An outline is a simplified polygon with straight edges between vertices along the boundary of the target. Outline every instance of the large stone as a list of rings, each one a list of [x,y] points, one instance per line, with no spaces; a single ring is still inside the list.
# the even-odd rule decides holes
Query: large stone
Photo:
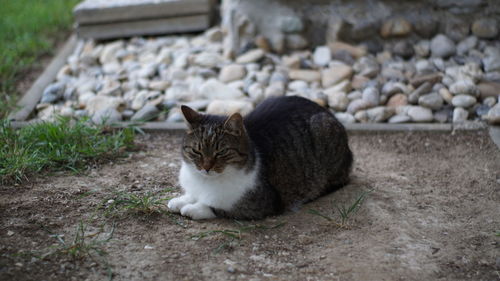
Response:
[[[298,50],[303,49],[307,47],[309,43],[305,37],[299,34],[288,34],[287,36],[286,34],[285,41],[286,47],[291,50]]]
[[[220,82],[215,79],[210,79],[202,84],[200,88],[200,93],[205,97],[210,99],[225,100],[235,100],[243,97],[243,93],[238,89],[230,87]]]
[[[110,124],[122,121],[122,114],[115,109],[113,108],[107,108],[99,110],[98,111],[94,113],[91,119],[94,124],[101,124],[99,125],[106,124]]]
[[[103,109],[112,108],[117,110],[118,111],[122,111],[124,110],[126,106],[125,102],[122,97],[104,96],[96,96],[89,98],[89,99],[86,103],[86,109],[89,113],[89,115],[93,115],[96,112]]]
[[[321,75],[322,86],[325,88],[329,87],[345,79],[350,79],[353,73],[353,71],[351,67],[347,65],[338,63],[340,64],[334,64],[329,67],[331,68],[323,69]]]
[[[385,38],[390,37],[394,37],[405,36],[409,34],[411,32],[412,28],[411,24],[406,20],[403,18],[393,18],[395,19],[390,19],[384,22],[382,26],[380,31],[380,35]]]
[[[391,108],[390,108],[384,106],[380,106],[369,109],[366,110],[369,122],[373,122],[377,123],[386,121],[388,119],[395,114],[395,111]]]
[[[370,103],[372,105],[370,106],[375,106],[379,105],[380,101],[380,93],[377,88],[373,87],[367,87],[367,88],[363,90],[362,97],[362,99]]]
[[[402,123],[406,123],[411,121],[411,117],[407,115],[401,114],[397,114],[399,115],[395,115],[389,118],[388,123],[395,124]]]
[[[485,72],[491,72],[500,71],[500,54],[493,54],[486,57],[482,60],[484,67]]]
[[[42,97],[40,101],[40,103],[53,103],[62,98],[64,94],[67,85],[61,82],[56,82],[58,83],[49,84],[51,85],[47,86],[43,92]]]
[[[414,123],[415,122],[431,122],[433,119],[433,115],[431,110],[427,108],[419,106],[411,106],[408,110],[408,115]]]
[[[474,35],[481,38],[490,39],[494,38],[498,35],[499,29],[497,20],[493,18],[481,18],[473,22],[471,29]]]
[[[452,84],[449,89],[452,94],[455,95],[471,95],[476,96],[478,92],[477,86],[470,80],[461,80]]]
[[[468,111],[460,107],[458,107],[453,110],[453,115],[452,119],[453,123],[462,123],[466,121],[468,117],[469,113]]]
[[[389,97],[395,94],[400,93],[406,93],[408,90],[405,84],[398,82],[394,82],[390,81],[392,82],[388,82],[383,86],[381,91],[382,95]]]
[[[373,107],[373,105],[369,102],[365,100],[361,99],[357,99],[350,102],[347,108],[347,112],[353,114],[361,110]]]
[[[500,96],[500,83],[494,82],[482,82],[477,85],[478,91],[479,89],[481,99],[485,99],[488,97],[496,97]]]
[[[222,60],[222,56],[217,53],[207,52],[202,52],[194,57],[194,64],[204,67],[207,67],[212,68],[217,66],[222,63],[223,59]]]
[[[259,61],[261,59],[265,56],[265,52],[261,49],[253,49],[239,56],[236,60],[237,63],[241,63],[243,64],[255,62]]]
[[[337,54],[336,53],[344,51],[348,53],[353,57],[356,58],[360,58],[366,55],[367,54],[367,50],[365,47],[361,47],[355,46],[342,42],[338,41],[339,42],[333,42],[329,44],[330,49],[331,49],[333,55]]]
[[[376,77],[380,70],[380,67],[376,59],[371,56],[365,56],[361,58],[354,64],[353,69],[355,70],[354,71],[360,75],[370,78]]]
[[[106,44],[103,49],[99,58],[99,62],[104,65],[104,64],[109,63],[113,61],[117,61],[116,54],[118,51],[124,47],[124,42],[121,40],[117,41],[116,41]]]
[[[165,94],[165,98],[168,100],[186,101],[190,101],[194,99],[196,97],[195,96],[190,89],[189,85],[185,82],[174,82],[174,84],[166,90]]]
[[[466,55],[471,49],[475,48],[478,43],[478,40],[476,36],[470,36],[460,42],[459,43],[457,46],[457,54],[460,55]]]
[[[239,80],[244,78],[246,74],[246,71],[244,66],[239,64],[231,64],[223,67],[220,72],[219,76],[219,80],[224,83],[233,82],[231,81]]]
[[[434,92],[432,93],[420,96],[418,100],[418,104],[424,107],[429,108],[433,110],[436,110],[442,107],[443,103],[443,98],[437,93]]]
[[[321,80],[321,76],[320,72],[315,70],[297,69],[298,70],[294,69],[290,70],[289,75],[290,79],[297,80],[301,80],[309,82],[319,81]]]
[[[283,96],[285,93],[285,84],[282,82],[274,82],[267,87],[264,92],[264,96],[265,98]]]
[[[396,94],[389,98],[389,99],[386,105],[389,107],[395,107],[404,106],[408,105],[408,100],[407,95],[403,94]]]
[[[254,108],[252,103],[248,101],[238,100],[214,100],[207,106],[207,113],[211,114],[222,115],[229,115],[237,112],[243,115],[250,113]]]
[[[413,104],[417,103],[420,96],[424,95],[428,93],[432,90],[432,84],[428,82],[425,82],[412,92],[410,94],[408,97],[408,101]]]
[[[484,118],[491,124],[496,125],[500,125],[500,103],[498,103],[490,109],[488,113]]]
[[[458,107],[467,108],[475,104],[477,101],[475,97],[469,95],[459,94],[461,95],[454,96],[451,102],[453,106]]]
[[[335,113],[335,117],[342,123],[344,124],[348,124],[355,123],[356,121],[353,115],[349,113],[339,112],[337,113]]]
[[[456,50],[455,43],[450,39],[444,35],[442,34],[438,34],[432,39],[430,47],[432,56],[446,58],[455,54]]]
[[[132,121],[148,121],[155,118],[159,115],[160,111],[156,106],[150,104],[146,104],[146,105],[134,114],[131,118]]]
[[[313,61],[316,65],[321,66],[326,66],[331,60],[331,51],[329,47],[327,46],[318,46],[315,50],[313,54]]]
[[[300,32],[304,29],[304,25],[302,20],[300,17],[293,15],[289,16],[280,16],[279,19],[279,26],[282,32],[287,33],[296,33]]]
[[[296,55],[292,55],[290,56],[284,55],[282,58],[282,62],[285,67],[292,69],[296,69],[300,68],[300,61],[301,61],[300,57]]]
[[[349,100],[345,92],[334,92],[332,93],[326,94],[328,99],[328,106],[336,111],[345,111],[349,103]]]

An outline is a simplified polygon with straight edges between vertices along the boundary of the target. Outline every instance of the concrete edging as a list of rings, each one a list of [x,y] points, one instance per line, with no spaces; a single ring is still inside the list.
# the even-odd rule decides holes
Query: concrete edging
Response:
[[[21,109],[12,113],[8,116],[8,120],[25,121],[33,111],[41,98],[44,90],[50,83],[54,82],[58,72],[64,65],[67,59],[73,52],[77,44],[77,37],[73,34],[66,42],[61,50],[37,79],[22,98],[17,104]]]

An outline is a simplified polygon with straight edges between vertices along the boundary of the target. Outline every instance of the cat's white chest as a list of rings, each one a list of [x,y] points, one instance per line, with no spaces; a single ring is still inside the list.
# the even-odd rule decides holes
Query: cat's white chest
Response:
[[[257,178],[257,167],[250,171],[238,169],[229,166],[220,174],[216,174],[212,176],[203,175],[202,172],[197,170],[194,166],[183,161],[179,176],[179,181],[186,194],[193,198],[195,201],[214,208],[226,210],[230,210],[239,199],[247,192],[255,187]]]

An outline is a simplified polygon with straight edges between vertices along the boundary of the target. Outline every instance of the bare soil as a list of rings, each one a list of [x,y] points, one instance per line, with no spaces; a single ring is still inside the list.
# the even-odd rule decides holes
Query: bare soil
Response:
[[[240,222],[224,219],[193,221],[164,211],[149,215],[128,211],[106,216],[100,204],[113,198],[118,191],[139,195],[174,188],[160,196],[173,197],[179,192],[177,177],[180,162],[179,147],[181,136],[177,133],[147,135],[137,141],[144,146],[143,151],[131,153],[129,157],[91,168],[84,174],[65,173],[44,175],[20,185],[0,187],[0,280],[105,280],[110,276],[115,280],[500,280],[500,238],[496,235],[500,230],[500,152],[484,131],[475,132],[439,133],[408,133],[350,134],[350,144],[356,157],[352,183],[340,190],[304,206],[299,210],[259,221]],[[41,259],[41,255],[60,248],[54,234],[63,234],[67,244],[75,234],[75,228],[82,219],[87,226],[87,241],[105,238],[115,225],[112,239],[101,246],[108,253],[103,260],[95,254],[74,259],[67,254],[51,255]],[[352,204],[360,192],[372,190],[355,215],[349,219],[347,227],[339,227],[336,206]],[[334,222],[310,213],[311,209],[334,218]],[[211,230],[226,230],[226,234],[217,232]]]

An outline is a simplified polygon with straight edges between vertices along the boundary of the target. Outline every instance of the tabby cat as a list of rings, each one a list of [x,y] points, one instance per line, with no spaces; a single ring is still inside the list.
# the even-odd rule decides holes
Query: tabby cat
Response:
[[[265,100],[244,118],[238,113],[227,116],[201,114],[186,106],[181,108],[189,127],[182,144],[182,153],[183,159],[179,179],[184,194],[169,201],[168,206],[170,210],[195,219],[209,219],[217,216],[238,219],[257,219],[281,213],[286,209],[292,209],[337,189],[347,184],[353,159],[344,127],[328,110],[306,99],[298,97],[279,97]]]

